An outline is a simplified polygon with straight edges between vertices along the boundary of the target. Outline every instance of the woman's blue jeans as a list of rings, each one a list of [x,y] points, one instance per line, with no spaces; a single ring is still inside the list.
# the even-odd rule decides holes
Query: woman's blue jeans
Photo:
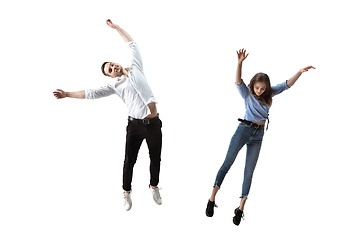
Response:
[[[225,160],[218,172],[216,178],[214,186],[220,187],[225,177],[235,160],[239,151],[240,151],[245,144],[247,145],[247,149],[245,166],[243,183],[242,188],[242,193],[241,198],[246,197],[249,193],[251,185],[254,170],[255,170],[261,147],[264,133],[264,128],[262,127],[257,129],[249,126],[244,123],[240,123],[236,131],[231,140]]]

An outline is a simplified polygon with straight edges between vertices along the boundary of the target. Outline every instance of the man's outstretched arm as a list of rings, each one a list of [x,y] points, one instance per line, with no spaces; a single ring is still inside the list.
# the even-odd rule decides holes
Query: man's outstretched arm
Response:
[[[69,97],[70,98],[74,98],[85,99],[85,90],[83,90],[75,92],[66,92],[60,89],[57,89],[57,90],[53,92],[54,96],[58,99]]]
[[[134,41],[131,37],[126,31],[119,27],[119,25],[113,24],[111,20],[109,18],[106,22],[108,26],[114,29],[116,29],[123,38],[126,43],[128,42],[132,42]]]

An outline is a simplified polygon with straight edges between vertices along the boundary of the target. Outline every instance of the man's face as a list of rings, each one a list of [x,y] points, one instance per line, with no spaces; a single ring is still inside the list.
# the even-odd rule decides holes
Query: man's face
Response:
[[[110,63],[105,64],[104,70],[106,74],[112,78],[119,77],[122,75],[123,70],[122,66],[116,63],[108,62]]]

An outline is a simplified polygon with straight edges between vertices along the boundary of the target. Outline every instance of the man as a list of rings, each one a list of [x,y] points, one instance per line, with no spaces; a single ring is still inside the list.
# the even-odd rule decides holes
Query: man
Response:
[[[123,170],[124,208],[128,211],[132,208],[131,191],[131,186],[133,170],[142,141],[145,139],[149,149],[150,161],[150,181],[149,188],[153,196],[154,201],[160,206],[162,202],[158,187],[161,157],[162,135],[161,129],[162,123],[158,116],[155,98],[144,75],[142,61],[138,47],[136,43],[127,32],[108,19],[106,22],[109,27],[116,29],[130,48],[132,53],[131,68],[124,68],[119,64],[111,62],[105,62],[101,67],[103,74],[114,79],[111,83],[101,88],[85,90],[74,92],[66,92],[60,89],[53,92],[54,96],[58,99],[67,97],[85,99],[95,99],[108,96],[114,94],[118,95],[125,103],[128,109],[128,121],[126,141],[125,158]]]

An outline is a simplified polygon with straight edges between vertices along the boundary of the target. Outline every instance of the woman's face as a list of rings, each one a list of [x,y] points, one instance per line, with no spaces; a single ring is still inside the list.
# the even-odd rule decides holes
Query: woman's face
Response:
[[[257,96],[261,96],[264,92],[266,89],[266,84],[262,82],[256,82],[254,85],[254,91]]]

